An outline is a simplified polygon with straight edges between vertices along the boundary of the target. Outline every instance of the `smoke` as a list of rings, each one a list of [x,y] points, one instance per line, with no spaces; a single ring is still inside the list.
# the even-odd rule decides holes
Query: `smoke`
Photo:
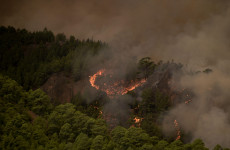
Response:
[[[36,0],[32,1],[26,0],[19,1],[11,0],[3,0],[0,11],[1,18],[0,25],[12,25],[16,27],[25,28],[32,30],[41,30],[45,27],[57,33],[63,32],[68,35],[74,34],[77,38],[93,38],[97,40],[101,40],[109,43],[111,50],[103,55],[107,57],[112,55],[112,63],[121,59],[123,64],[127,64],[134,59],[136,60],[145,56],[150,56],[157,60],[169,60],[173,59],[179,62],[188,64],[197,62],[199,67],[201,63],[216,63],[215,55],[211,56],[214,58],[203,59],[210,50],[213,53],[227,57],[224,53],[217,52],[222,48],[222,43],[227,41],[221,37],[224,31],[218,34],[219,30],[228,29],[226,27],[228,19],[226,12],[228,9],[228,0],[204,0],[200,1],[186,0],[177,0],[177,2],[166,0],[146,0],[142,1],[134,0],[125,0],[127,1],[118,0],[114,1],[110,0],[56,0]],[[212,18],[216,18],[214,22]],[[213,48],[218,49],[217,51]]]
[[[229,97],[230,95],[228,91],[230,83],[230,80],[228,76],[223,74],[216,69],[214,72],[207,74],[201,73],[197,75],[184,75],[178,82],[178,79],[175,79],[177,83],[175,89],[179,89],[186,88],[191,89],[195,94],[190,103],[186,104],[183,102],[175,107],[165,116],[164,121],[163,127],[165,132],[171,134],[173,133],[172,122],[175,118],[178,121],[181,128],[185,134],[193,136],[190,140],[194,140],[196,138],[201,138],[209,148],[213,147],[217,144],[221,144],[225,147],[229,147],[230,129],[230,108],[230,104]]]
[[[128,120],[130,117],[130,109],[129,105],[131,104],[133,100],[131,96],[127,95],[123,95],[125,96],[118,96],[110,99],[109,103],[106,103],[103,108],[103,114],[105,119],[109,124],[112,127],[116,127],[114,126],[120,125],[127,126],[128,122]]]
[[[230,42],[230,9],[228,0],[202,0],[198,1],[190,0],[179,0],[175,1],[167,0],[118,0],[114,1],[110,0],[51,0],[47,1],[43,0],[36,0],[32,1],[26,0],[19,1],[9,0],[3,0],[0,7],[1,25],[10,25],[31,30],[40,30],[46,27],[56,33],[64,32],[68,35],[74,35],[79,39],[92,38],[110,43],[110,49],[102,53],[91,63],[93,67],[92,72],[96,72],[95,68],[102,66],[109,68],[115,72],[114,76],[120,79],[124,78],[130,70],[135,70],[130,66],[140,58],[146,56],[150,56],[155,60],[172,60],[183,63],[190,70],[202,70],[207,67],[212,68],[213,72],[209,74],[185,75],[179,78],[175,74],[173,79],[175,84],[172,88],[189,88],[194,92],[195,96],[188,105],[180,104],[168,112],[164,120],[164,128],[166,133],[170,133],[174,128],[170,127],[171,120],[177,119],[180,126],[185,133],[192,134],[192,139],[198,138],[202,138],[208,147],[212,147],[217,143],[230,148],[229,139],[230,132],[229,113],[230,104],[229,97],[230,81],[229,77],[230,63]],[[122,105],[120,102],[119,107],[125,108],[127,104]],[[108,104],[106,110],[114,106]],[[96,61],[102,62],[99,65]],[[106,57],[106,61],[102,61]]]
[[[164,129],[166,133],[172,133],[172,129],[169,124],[173,119],[177,119],[184,133],[192,135],[192,141],[196,138],[201,138],[209,148],[213,147],[217,144],[222,144],[225,148],[230,146],[229,140],[230,138],[230,102],[229,100],[230,96],[228,90],[230,88],[229,67],[230,62],[229,61],[230,52],[229,48],[229,39],[230,11],[229,9],[223,14],[214,16],[209,20],[203,23],[199,30],[192,35],[184,34],[177,36],[174,44],[168,44],[166,50],[173,58],[177,58],[178,61],[183,62],[188,65],[190,70],[201,70],[207,67],[212,68],[214,72],[207,74],[202,73],[195,75],[185,75],[179,78],[175,75],[173,79],[175,83],[173,87],[177,90],[183,88],[190,89],[194,92],[195,96],[190,104],[181,104],[170,110],[167,116],[165,116],[164,123]],[[171,52],[167,51],[171,48]]]

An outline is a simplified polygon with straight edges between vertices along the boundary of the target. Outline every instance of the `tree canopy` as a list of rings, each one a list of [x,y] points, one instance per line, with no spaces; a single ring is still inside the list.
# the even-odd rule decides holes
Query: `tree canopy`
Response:
[[[138,91],[131,91],[126,94],[133,99],[128,105],[128,119],[120,115],[120,122],[115,126],[111,127],[106,118],[102,112],[109,98],[105,93],[101,92],[89,102],[86,101],[88,95],[81,92],[73,96],[70,102],[66,103],[55,103],[40,87],[53,73],[64,72],[73,75],[75,80],[78,81],[86,77],[86,73],[90,66],[87,57],[89,54],[93,58],[108,45],[100,41],[95,41],[91,39],[79,40],[73,36],[67,37],[62,32],[56,35],[45,27],[44,30],[31,32],[24,29],[16,29],[10,26],[8,27],[1,26],[0,29],[0,129],[0,149],[7,150],[15,149],[20,150],[32,149],[47,150],[60,150],[58,149],[69,150],[73,149],[82,150],[185,150],[207,150],[202,139],[197,139],[190,143],[185,142],[183,139],[177,140],[173,137],[168,138],[163,135],[159,121],[160,115],[170,109],[172,105],[169,95],[167,92],[168,80],[170,74],[164,69],[171,65],[178,69],[182,67],[181,64],[157,62],[156,64],[150,57],[145,57],[139,60],[136,66],[138,73],[135,69],[135,80],[151,78],[156,71],[162,70],[166,72],[163,76],[165,81],[155,85],[145,86]],[[228,150],[217,143],[213,150]],[[202,73],[211,73],[212,69],[206,69]],[[125,100],[127,95],[123,95],[120,98]]]

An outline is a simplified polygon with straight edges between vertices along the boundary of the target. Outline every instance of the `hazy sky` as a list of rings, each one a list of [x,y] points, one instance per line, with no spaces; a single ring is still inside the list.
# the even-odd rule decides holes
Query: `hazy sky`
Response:
[[[97,39],[106,40],[110,40],[125,33],[131,36],[142,38],[146,36],[150,36],[156,32],[159,33],[171,34],[176,32],[186,30],[183,28],[192,27],[198,27],[206,19],[216,14],[223,12],[227,7],[227,0],[178,0],[174,1],[170,0],[94,0],[22,0],[19,1],[15,0],[1,0],[0,13],[1,17],[0,22],[1,25],[10,25],[31,30],[40,30],[46,27],[56,32],[63,32],[67,34],[73,34],[79,37],[87,38],[92,36]]]
[[[174,1],[170,0],[90,0],[22,0],[1,0],[0,16],[0,25],[10,25],[16,27],[28,29],[32,31],[37,30],[41,30],[46,27],[56,33],[62,32],[68,35],[74,35],[78,38],[93,38],[96,40],[106,41],[116,49],[116,51],[125,51],[129,56],[130,54],[140,57],[150,55],[156,59],[174,59],[179,61],[183,61],[187,64],[191,63],[189,59],[183,56],[181,57],[173,56],[179,53],[190,57],[187,52],[184,54],[180,51],[171,53],[170,49],[174,49],[179,40],[190,37],[193,37],[200,33],[215,17],[224,15],[228,10],[228,0],[178,0]]]

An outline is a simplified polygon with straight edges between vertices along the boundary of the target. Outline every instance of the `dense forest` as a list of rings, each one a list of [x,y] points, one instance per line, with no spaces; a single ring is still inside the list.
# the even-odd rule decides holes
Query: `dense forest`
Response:
[[[146,84],[139,88],[141,95],[135,90],[130,90],[126,94],[121,95],[119,99],[125,98],[128,94],[133,99],[128,105],[130,110],[127,117],[123,117],[122,113],[114,114],[112,117],[118,120],[114,124],[107,115],[101,113],[104,106],[112,98],[105,92],[101,91],[97,91],[97,96],[91,101],[87,103],[85,95],[80,92],[72,97],[71,102],[58,102],[39,88],[55,73],[63,73],[67,76],[73,76],[75,82],[88,79],[90,74],[87,73],[91,65],[87,61],[87,56],[94,58],[100,53],[108,49],[109,45],[103,42],[91,39],[79,40],[73,36],[67,37],[62,33],[56,35],[51,31],[45,28],[41,31],[30,32],[25,29],[16,29],[10,26],[8,27],[1,26],[0,29],[0,120],[0,149],[16,149],[20,150],[31,149],[40,149],[67,150],[71,149],[84,150],[162,150],[207,150],[202,139],[195,139],[192,143],[188,143],[190,136],[181,130],[179,135],[177,134],[179,129],[175,128],[175,134],[169,137],[164,135],[161,128],[161,114],[165,113],[178,102],[170,97],[174,96],[180,97],[184,94],[179,94],[170,90],[168,84],[170,80],[172,68],[179,72],[183,65],[172,62],[155,62],[149,57],[141,58],[136,64],[136,72],[128,77],[138,81],[142,78],[146,80]],[[161,80],[153,86],[151,80],[153,81],[156,76],[161,76]],[[216,143],[214,150],[227,150]],[[213,70],[207,69],[202,72],[194,73],[209,73]],[[137,100],[141,97],[142,101]]]

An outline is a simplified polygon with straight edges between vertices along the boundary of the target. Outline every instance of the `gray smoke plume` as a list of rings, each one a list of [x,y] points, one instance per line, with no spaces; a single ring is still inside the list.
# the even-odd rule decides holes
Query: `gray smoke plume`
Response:
[[[217,143],[230,148],[230,122],[229,110],[230,105],[229,96],[230,82],[229,76],[230,64],[230,47],[229,43],[230,37],[230,9],[228,0],[179,0],[175,1],[169,0],[118,0],[114,1],[110,0],[51,0],[47,1],[43,0],[36,0],[32,1],[26,0],[17,1],[11,0],[2,0],[0,7],[1,25],[10,25],[31,30],[40,30],[46,27],[56,33],[63,32],[69,35],[74,34],[78,39],[91,38],[108,42],[111,48],[106,52],[100,55],[94,60],[99,60],[107,57],[111,58],[104,63],[117,72],[119,72],[116,76],[123,78],[129,70],[130,66],[139,59],[144,56],[150,56],[155,60],[172,60],[183,63],[190,70],[202,70],[208,67],[214,71],[210,74],[186,75],[179,78],[175,75],[173,79],[174,82],[173,89],[188,88],[192,90],[196,96],[189,105],[181,104],[174,107],[165,117],[165,121],[164,128],[167,134],[175,128],[169,127],[172,119],[177,119],[180,126],[185,133],[192,133],[192,139],[198,138],[202,138],[208,147],[212,147]]]
[[[217,144],[221,144],[225,147],[230,147],[230,108],[230,102],[229,100],[230,96],[228,91],[230,87],[229,68],[230,49],[228,40],[229,40],[230,31],[228,26],[230,25],[230,10],[227,10],[224,14],[220,15],[214,16],[208,21],[203,23],[199,30],[194,35],[185,34],[178,36],[176,42],[170,45],[166,45],[172,50],[171,54],[174,58],[178,58],[178,61],[188,64],[191,70],[202,69],[206,67],[212,68],[213,72],[208,74],[186,75],[179,79],[176,75],[173,80],[175,83],[171,88],[180,89],[186,88],[192,90],[195,94],[195,96],[191,103],[187,104],[181,104],[172,109],[166,117],[165,115],[164,126],[165,132],[170,133],[171,128],[169,122],[176,118],[182,129],[185,133],[192,135],[193,139],[198,138],[202,138],[209,148],[213,147]]]

